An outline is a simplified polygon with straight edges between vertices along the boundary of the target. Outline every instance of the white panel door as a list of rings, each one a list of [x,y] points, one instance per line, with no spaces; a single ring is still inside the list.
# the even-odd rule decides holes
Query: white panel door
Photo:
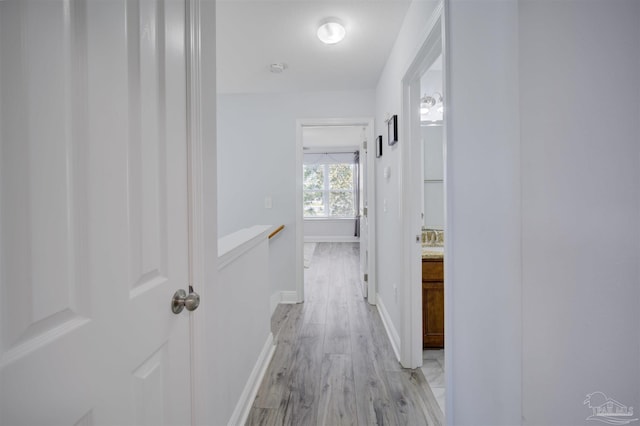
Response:
[[[189,314],[173,315],[169,306],[174,291],[187,286],[188,272],[185,41],[185,6],[183,0],[0,0],[0,369],[0,425],[190,424]]]

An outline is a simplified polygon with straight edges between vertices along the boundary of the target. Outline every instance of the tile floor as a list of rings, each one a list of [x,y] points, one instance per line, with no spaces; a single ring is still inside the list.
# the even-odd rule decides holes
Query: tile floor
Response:
[[[444,362],[444,349],[437,349],[433,350],[423,350],[423,365],[421,369],[432,391],[443,414],[445,413],[445,399]]]

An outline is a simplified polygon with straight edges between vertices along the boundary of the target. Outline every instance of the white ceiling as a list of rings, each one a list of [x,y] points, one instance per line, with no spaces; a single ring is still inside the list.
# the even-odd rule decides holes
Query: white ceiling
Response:
[[[288,92],[374,89],[397,35],[409,5],[409,0],[344,0],[338,1],[302,0],[273,1],[269,0],[218,0],[216,21],[217,33],[217,64],[218,92],[223,93]],[[316,33],[319,22],[328,17],[338,17],[345,25],[348,34],[343,41],[335,45],[325,45],[317,39]],[[289,66],[282,74],[274,74],[269,71],[269,64],[285,62]]]

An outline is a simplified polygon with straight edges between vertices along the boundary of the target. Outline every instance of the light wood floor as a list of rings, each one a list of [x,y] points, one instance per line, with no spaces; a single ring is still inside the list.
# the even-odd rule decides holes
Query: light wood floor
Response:
[[[401,368],[395,357],[376,308],[365,301],[358,286],[359,262],[358,245],[350,243],[320,243],[316,247],[309,269],[305,269],[305,303],[296,305],[280,305],[274,314],[272,327],[277,336],[278,347],[259,390],[246,425],[411,425],[442,425],[442,413],[420,369],[410,370]]]

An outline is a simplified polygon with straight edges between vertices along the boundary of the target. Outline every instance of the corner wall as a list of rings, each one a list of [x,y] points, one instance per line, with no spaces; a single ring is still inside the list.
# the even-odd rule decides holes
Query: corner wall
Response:
[[[295,275],[296,177],[296,118],[345,118],[374,116],[374,91],[273,94],[218,94],[218,217],[219,235],[223,236],[242,228],[258,224],[285,225],[285,230],[271,240],[270,257],[270,270],[271,294],[296,291]],[[272,209],[264,208],[267,195],[272,199]]]
[[[413,1],[408,10],[400,32],[378,83],[376,93],[375,136],[383,134],[383,144],[382,157],[376,158],[374,163],[376,192],[376,239],[377,253],[376,258],[378,303],[382,305],[388,317],[384,319],[392,334],[399,335],[401,328],[401,292],[408,291],[403,281],[402,240],[402,216],[400,195],[403,189],[401,178],[401,156],[400,145],[404,142],[400,133],[400,142],[392,146],[388,146],[386,119],[391,115],[398,114],[398,130],[402,129],[402,80],[422,43],[426,38],[426,26],[438,3],[434,1]],[[387,166],[391,172],[388,179],[383,176],[384,170]],[[399,341],[393,343],[397,347],[401,346]],[[394,288],[398,287],[398,295]]]

